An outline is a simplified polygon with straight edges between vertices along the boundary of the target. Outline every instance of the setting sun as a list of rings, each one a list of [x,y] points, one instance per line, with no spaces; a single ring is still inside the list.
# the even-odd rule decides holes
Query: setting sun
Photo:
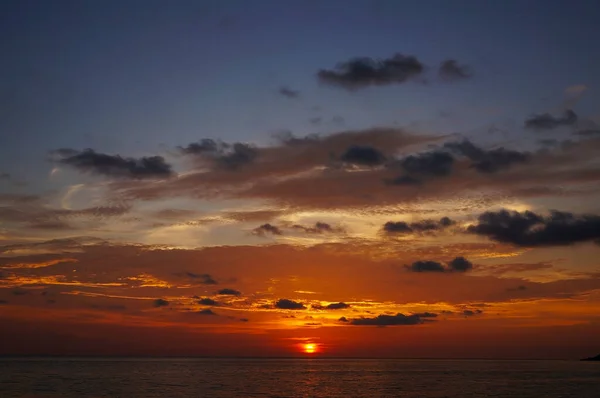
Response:
[[[316,353],[317,349],[317,348],[316,344],[310,343],[306,344],[304,344],[303,349],[304,347],[304,352],[308,354]]]

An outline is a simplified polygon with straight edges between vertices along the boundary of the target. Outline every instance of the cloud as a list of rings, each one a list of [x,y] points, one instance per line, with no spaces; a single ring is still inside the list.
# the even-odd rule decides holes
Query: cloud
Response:
[[[275,307],[280,309],[293,310],[302,310],[307,308],[302,304],[302,303],[287,299],[280,299],[275,303]]]
[[[483,311],[479,309],[472,310],[468,309],[464,309],[462,313],[465,317],[469,317],[481,314],[483,313]]]
[[[426,312],[422,312],[424,313],[418,313],[412,314],[421,318],[434,318],[438,317],[438,314],[434,313]]]
[[[167,306],[169,305],[169,301],[160,298],[153,301],[153,306],[156,307],[160,307]]]
[[[179,149],[183,154],[192,155],[211,154],[221,152],[230,146],[229,145],[212,139],[203,139],[198,142],[188,144],[188,146],[184,147],[179,147]]]
[[[562,116],[554,116],[548,113],[546,113],[535,115],[525,121],[525,127],[529,129],[540,130],[551,130],[561,126],[570,126],[576,124],[578,117],[576,113],[572,109],[567,109]]]
[[[343,162],[357,165],[368,166],[375,166],[383,164],[385,161],[385,156],[380,151],[375,148],[367,146],[352,146],[346,150],[346,152],[342,154],[340,158]]]
[[[210,298],[202,298],[198,300],[197,303],[201,305],[213,306],[217,306],[219,305],[218,302]]]
[[[248,144],[242,143],[236,143],[232,145],[232,150],[228,153],[223,155],[218,158],[218,163],[223,167],[227,169],[236,169],[246,164],[252,163],[257,156],[258,156],[258,152],[256,148]]]
[[[221,295],[225,295],[240,296],[241,294],[241,292],[237,290],[228,288],[225,288],[218,291],[217,294]]]
[[[365,317],[355,318],[350,319],[349,322],[351,325],[366,326],[382,326],[380,327],[389,326],[416,325],[424,323],[424,321],[421,317],[416,314],[410,315],[405,315],[401,313],[397,313],[396,315],[389,315],[381,314],[375,317],[369,318]]]
[[[414,155],[410,155],[399,161],[400,166],[408,173],[412,175],[431,176],[446,176],[451,173],[454,162],[454,158],[449,153],[438,151],[432,151]]]
[[[216,159],[220,157],[220,149],[215,153],[211,153],[212,144],[200,142],[198,150],[194,146],[178,149],[193,161],[193,169],[175,178],[158,184],[148,181],[123,181],[113,182],[110,188],[122,197],[133,200],[137,199],[152,200],[164,197],[174,197],[189,196],[196,198],[214,198],[216,194],[224,198],[258,198],[264,200],[284,201],[296,204],[296,197],[303,199],[305,195],[327,195],[326,190],[312,188],[307,190],[302,186],[323,179],[332,179],[326,185],[341,188],[340,184],[345,185],[348,179],[358,180],[370,178],[370,185],[376,185],[383,191],[382,179],[386,177],[386,171],[381,167],[359,173],[352,173],[343,167],[331,167],[332,163],[336,166],[340,156],[353,146],[366,146],[374,148],[388,158],[402,151],[406,147],[439,140],[440,137],[412,134],[398,128],[372,128],[363,130],[342,131],[327,135],[311,135],[304,137],[296,137],[291,132],[280,133],[276,138],[277,142],[273,146],[251,147],[257,152],[254,160],[234,170],[222,167]],[[355,201],[358,197],[345,194],[343,198],[336,196],[337,206],[344,206],[339,200],[346,201],[350,200]],[[367,176],[369,171],[380,175]]]
[[[156,156],[136,158],[124,158],[118,155],[110,155],[96,152],[92,149],[86,149],[82,151],[78,151],[73,149],[60,149],[54,152],[59,157],[58,162],[76,169],[83,172],[111,177],[137,179],[166,178],[174,175],[171,165],[165,162],[164,158],[160,156]]]
[[[322,69],[317,72],[317,76],[320,82],[350,90],[354,90],[364,88],[370,86],[378,86],[404,83],[409,80],[422,74],[425,68],[423,64],[414,56],[407,56],[400,54],[395,54],[394,56],[384,59],[374,59],[366,57],[359,57],[338,64],[335,69]]]
[[[423,220],[411,223],[401,222],[395,222],[389,221],[384,224],[383,229],[387,234],[400,234],[423,233],[443,230],[455,224],[456,222],[447,217],[442,217],[439,221],[431,220]]]
[[[314,226],[310,227],[305,226],[296,224],[292,228],[304,231],[305,233],[314,234],[328,233],[343,232],[343,228],[333,228],[330,224],[322,222],[316,222]]]
[[[259,236],[264,236],[267,234],[278,235],[282,235],[283,233],[280,228],[279,228],[268,223],[266,223],[254,229],[253,229],[252,233]]]
[[[405,266],[411,271],[416,272],[446,272],[446,268],[440,263],[435,261],[422,260],[414,262],[409,266]]]
[[[0,180],[9,180],[11,179],[11,175],[9,173],[5,172],[0,172]]]
[[[515,163],[523,163],[528,162],[531,158],[530,153],[506,149],[502,147],[489,150],[485,150],[475,145],[467,139],[460,142],[453,142],[444,144],[444,147],[470,159],[473,162],[472,167],[482,173],[494,173],[508,168]]]
[[[215,312],[208,308],[197,311],[197,314],[202,315],[209,315],[216,316],[217,314]]]
[[[210,139],[203,139],[198,142],[189,144],[185,147],[179,147],[180,152],[186,155],[193,155],[211,161],[216,168],[228,170],[236,170],[245,165],[252,163],[259,156],[259,150],[252,145],[245,143],[237,142],[232,144]]]
[[[449,59],[442,62],[439,67],[438,73],[442,80],[449,81],[453,81],[467,79],[472,77],[472,73],[469,67],[465,65],[459,65],[456,60]]]
[[[299,90],[294,90],[286,86],[283,86],[278,89],[278,93],[283,96],[289,98],[294,99],[299,98],[300,94]]]
[[[342,302],[339,302],[335,303],[331,303],[324,307],[327,309],[335,310],[340,309],[345,309],[350,307],[350,305],[346,303]]]
[[[436,273],[449,273],[456,272],[463,273],[468,271],[472,269],[473,267],[472,263],[463,257],[456,257],[448,263],[446,267],[441,263],[434,261],[425,260],[415,261],[410,265],[406,265],[405,268],[412,272],[423,273],[433,272]]]
[[[209,274],[198,274],[190,272],[185,272],[184,275],[192,279],[198,279],[201,284],[210,285],[215,285],[219,283]]]
[[[448,263],[448,267],[449,271],[462,272],[466,272],[472,269],[473,267],[472,263],[463,257],[461,256],[462,257],[457,257],[452,260]]]
[[[467,232],[488,237],[493,240],[525,247],[570,245],[579,242],[594,241],[598,242],[600,238],[600,216],[594,215],[577,215],[568,212],[552,211],[546,216],[529,211],[522,212],[503,210],[495,212],[486,212],[480,215],[477,224],[469,226]]]

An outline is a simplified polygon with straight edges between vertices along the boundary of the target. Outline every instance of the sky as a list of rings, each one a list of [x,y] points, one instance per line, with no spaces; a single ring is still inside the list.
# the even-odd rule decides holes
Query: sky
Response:
[[[597,1],[337,1],[52,1],[0,2],[0,242],[0,355],[292,356],[451,358],[579,358],[600,352],[600,102],[599,5]]]

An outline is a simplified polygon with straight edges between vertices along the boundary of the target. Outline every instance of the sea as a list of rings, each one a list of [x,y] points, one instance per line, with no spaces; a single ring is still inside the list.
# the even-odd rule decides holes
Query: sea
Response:
[[[328,359],[318,358],[296,359],[200,359],[130,358],[124,359],[92,358],[4,358],[0,360],[0,397],[125,397],[129,398],[174,397],[404,397],[408,398],[529,397],[557,397],[600,398],[600,362],[532,360],[421,360],[369,359]]]

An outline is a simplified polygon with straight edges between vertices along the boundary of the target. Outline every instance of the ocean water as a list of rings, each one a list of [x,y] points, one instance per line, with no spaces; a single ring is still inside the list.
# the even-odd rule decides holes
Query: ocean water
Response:
[[[422,360],[272,359],[49,359],[0,359],[0,397],[287,397],[422,397],[427,398],[458,397],[462,398],[475,397],[559,397],[600,398],[600,362],[560,361]]]

